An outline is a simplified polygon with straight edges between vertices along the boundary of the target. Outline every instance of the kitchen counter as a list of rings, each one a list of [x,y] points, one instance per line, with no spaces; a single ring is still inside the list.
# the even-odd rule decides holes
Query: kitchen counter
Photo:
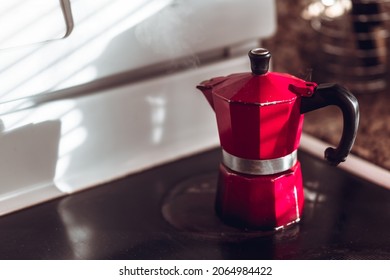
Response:
[[[289,73],[298,77],[316,82],[332,82],[332,79],[323,74],[320,57],[319,34],[311,26],[309,22],[301,17],[302,12],[310,1],[304,0],[297,2],[277,0],[278,16],[278,29],[275,35],[263,42],[264,46],[270,50],[273,55],[273,71]],[[353,92],[359,101],[360,109],[360,124],[356,140],[352,153],[385,169],[390,170],[390,89],[386,89],[377,92],[363,93]],[[336,108],[329,107],[309,113],[305,116],[304,132],[314,136],[333,145],[338,144],[342,129],[342,113]]]

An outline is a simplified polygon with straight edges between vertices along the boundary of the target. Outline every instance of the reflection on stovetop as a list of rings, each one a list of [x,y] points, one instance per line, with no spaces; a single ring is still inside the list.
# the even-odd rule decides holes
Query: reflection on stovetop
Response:
[[[339,168],[330,167],[326,163],[303,152],[299,154],[304,176],[306,203],[302,222],[275,232],[261,232],[240,230],[223,225],[214,214],[213,207],[215,177],[218,169],[220,150],[213,150],[168,164],[95,188],[43,204],[0,218],[1,259],[390,259],[390,191],[349,175]]]

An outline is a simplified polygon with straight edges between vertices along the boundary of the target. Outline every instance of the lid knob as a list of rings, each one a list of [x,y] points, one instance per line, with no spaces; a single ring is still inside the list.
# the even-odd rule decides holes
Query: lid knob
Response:
[[[249,51],[248,55],[250,59],[252,72],[255,75],[262,75],[268,72],[269,67],[269,63],[271,56],[271,54],[267,49],[263,48],[256,48]]]

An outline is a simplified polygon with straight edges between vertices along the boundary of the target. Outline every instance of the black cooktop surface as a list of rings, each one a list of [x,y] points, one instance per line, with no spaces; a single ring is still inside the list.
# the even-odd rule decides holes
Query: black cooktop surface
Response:
[[[213,150],[139,173],[117,181],[20,211],[0,218],[0,259],[390,259],[390,191],[353,176],[340,169],[328,166],[325,162],[300,151],[299,156],[302,166],[305,189],[305,208],[301,222],[276,232],[247,231],[224,226],[215,215],[213,206],[217,173],[220,156],[220,150]]]

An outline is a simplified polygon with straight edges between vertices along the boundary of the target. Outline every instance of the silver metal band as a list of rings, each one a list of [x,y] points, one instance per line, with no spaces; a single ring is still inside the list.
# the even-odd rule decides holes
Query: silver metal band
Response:
[[[292,153],[282,157],[273,159],[263,160],[256,160],[240,158],[230,154],[224,150],[222,150],[222,160],[223,164],[234,171],[241,173],[253,175],[269,175],[278,173],[283,172],[289,169],[294,166],[297,161],[297,150],[293,151]]]

